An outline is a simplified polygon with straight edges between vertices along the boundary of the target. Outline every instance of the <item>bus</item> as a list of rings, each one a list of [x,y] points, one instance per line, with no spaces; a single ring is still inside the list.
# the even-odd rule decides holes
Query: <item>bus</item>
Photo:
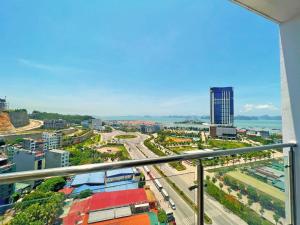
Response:
[[[169,200],[169,196],[166,190],[164,189],[162,189],[161,192],[165,200],[168,201]]]
[[[163,188],[159,181],[156,179],[155,178],[154,183],[155,185],[160,192]]]
[[[174,201],[170,198],[169,197],[169,201],[170,207],[174,210],[176,210],[176,207]]]
[[[147,174],[151,173],[150,172],[150,169],[146,166],[144,166],[144,169]]]

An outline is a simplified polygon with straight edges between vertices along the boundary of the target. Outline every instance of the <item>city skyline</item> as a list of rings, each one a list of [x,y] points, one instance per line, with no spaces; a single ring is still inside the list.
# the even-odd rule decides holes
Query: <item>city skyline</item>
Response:
[[[214,86],[233,86],[235,91],[236,115],[280,115],[279,80],[279,55],[277,27],[269,22],[246,11],[235,5],[215,1],[187,2],[174,1],[143,3],[133,2],[127,4],[117,1],[101,3],[96,1],[89,5],[83,3],[71,4],[67,2],[58,4],[54,2],[17,4],[12,2],[3,3],[0,12],[0,49],[0,76],[3,83],[0,96],[7,96],[11,108],[25,108],[31,110],[77,114],[87,114],[103,116],[122,115],[209,115],[209,87]],[[123,7],[113,7],[117,3]],[[219,14],[213,13],[216,7]],[[69,6],[73,10],[66,10]],[[32,13],[28,14],[29,8]]]

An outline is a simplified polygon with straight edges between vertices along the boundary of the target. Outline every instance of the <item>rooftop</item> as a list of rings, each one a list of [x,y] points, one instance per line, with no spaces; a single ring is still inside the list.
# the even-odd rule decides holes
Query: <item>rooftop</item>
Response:
[[[71,186],[78,186],[86,184],[94,185],[98,185],[106,183],[105,182],[105,173],[103,172],[96,172],[92,173],[88,173],[84,174],[76,175],[71,184]]]
[[[119,169],[109,170],[106,172],[106,176],[109,177],[113,177],[125,175],[130,175],[134,174],[134,172],[132,168],[122,168],[124,169]]]
[[[48,151],[61,154],[64,154],[68,152],[68,151],[63,150],[59,149],[53,149]]]
[[[120,191],[124,190],[137,189],[138,187],[138,182],[133,180],[127,180],[125,181],[121,181],[113,182],[105,184],[99,185],[87,185],[85,184],[75,188],[74,193],[79,193],[85,190],[90,190],[95,193],[100,192],[105,192]]]
[[[110,192],[98,193],[94,194],[91,198],[90,203],[90,211],[115,207],[123,206],[141,203],[145,203],[149,201],[148,200],[144,189],[140,187],[140,189],[127,190]]]

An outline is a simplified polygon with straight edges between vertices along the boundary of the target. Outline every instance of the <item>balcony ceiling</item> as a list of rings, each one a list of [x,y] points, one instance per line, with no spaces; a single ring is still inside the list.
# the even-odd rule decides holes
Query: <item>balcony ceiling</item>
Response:
[[[285,22],[298,15],[300,15],[300,0],[231,0],[234,2],[248,9],[268,18],[279,23]]]

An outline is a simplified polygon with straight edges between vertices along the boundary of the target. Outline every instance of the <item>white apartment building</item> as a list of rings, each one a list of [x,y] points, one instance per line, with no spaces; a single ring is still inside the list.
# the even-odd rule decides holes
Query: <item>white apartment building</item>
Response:
[[[62,133],[60,132],[52,132],[54,133],[43,132],[42,137],[43,141],[46,142],[47,146],[47,150],[57,149],[61,147],[62,145]]]
[[[46,160],[46,168],[50,168],[65,167],[69,166],[69,152],[67,151],[57,149],[53,149],[48,151],[47,150],[45,158]]]
[[[102,130],[103,128],[102,124],[102,120],[98,119],[92,119],[90,124],[90,128],[94,130]]]

